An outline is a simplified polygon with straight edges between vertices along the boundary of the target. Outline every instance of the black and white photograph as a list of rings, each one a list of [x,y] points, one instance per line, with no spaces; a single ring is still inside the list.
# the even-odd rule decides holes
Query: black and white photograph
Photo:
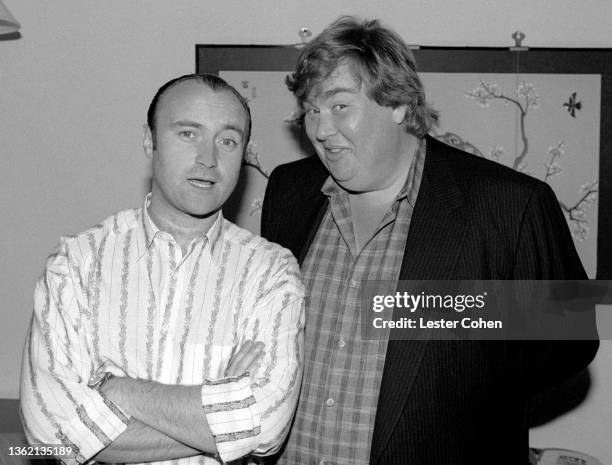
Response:
[[[612,61],[611,4],[603,1],[501,2],[338,1],[82,0],[0,0],[0,138],[2,150],[2,294],[5,307],[0,313],[0,465],[123,463],[178,465],[473,465],[612,465]]]

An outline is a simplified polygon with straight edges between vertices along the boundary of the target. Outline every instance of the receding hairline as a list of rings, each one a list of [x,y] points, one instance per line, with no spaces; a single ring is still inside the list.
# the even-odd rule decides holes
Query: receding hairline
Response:
[[[233,97],[247,117],[248,117],[247,111],[238,97],[234,93],[230,88],[213,88],[210,84],[197,79],[196,77],[191,79],[186,79],[182,81],[175,83],[171,86],[166,89],[159,97],[156,108],[156,114],[158,113],[161,105],[164,99],[166,99],[168,94],[174,90],[184,85],[196,84],[203,87],[216,94],[227,94]]]
[[[171,93],[173,90],[178,88],[183,84],[187,85],[192,83],[200,85],[205,88],[216,94],[227,94],[233,97],[233,98],[238,105],[242,112],[244,120],[244,127],[239,132],[245,137],[249,130],[249,113],[235,93],[229,88],[223,87],[215,88],[208,83],[203,81],[196,76],[194,76],[175,83],[164,90],[164,91],[159,97],[156,106],[154,116],[155,130],[158,122],[156,120],[164,104],[164,100],[167,99],[167,94]],[[232,125],[227,125],[229,130],[230,129],[238,130]],[[171,123],[176,125],[176,122]]]

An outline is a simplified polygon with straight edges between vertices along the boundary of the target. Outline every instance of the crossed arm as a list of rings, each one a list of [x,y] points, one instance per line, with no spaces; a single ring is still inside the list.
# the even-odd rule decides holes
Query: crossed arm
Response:
[[[122,463],[148,462],[170,460],[202,454],[199,450],[192,448],[132,418],[129,422],[126,430],[117,437],[111,444],[92,458],[99,462]]]
[[[126,430],[107,447],[94,457],[98,462],[144,462],[168,460],[202,454],[217,455],[217,448],[201,404],[201,386],[182,386],[168,385],[125,377],[112,377],[100,388],[107,398],[121,407],[132,417]],[[263,354],[264,344],[247,341],[232,359],[225,374],[229,378],[255,371]]]

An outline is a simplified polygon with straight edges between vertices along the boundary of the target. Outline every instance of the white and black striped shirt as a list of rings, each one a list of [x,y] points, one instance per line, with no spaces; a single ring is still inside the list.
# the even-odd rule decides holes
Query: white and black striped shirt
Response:
[[[296,404],[302,375],[303,311],[303,289],[297,264],[290,252],[226,221],[221,214],[206,235],[193,241],[185,254],[169,234],[157,229],[147,214],[147,198],[142,209],[122,211],[79,235],[62,238],[58,250],[49,257],[45,271],[36,287],[34,313],[24,352],[21,387],[21,402],[25,430],[30,442],[71,446],[78,462],[86,462],[125,431],[129,416],[87,384],[102,372],[174,385],[202,385],[202,404],[222,461],[229,461],[250,453],[263,454],[278,449],[287,433]],[[223,378],[232,353],[248,339],[265,342],[265,355],[253,381],[248,377]],[[173,461],[179,465],[217,463],[216,459],[204,455]]]

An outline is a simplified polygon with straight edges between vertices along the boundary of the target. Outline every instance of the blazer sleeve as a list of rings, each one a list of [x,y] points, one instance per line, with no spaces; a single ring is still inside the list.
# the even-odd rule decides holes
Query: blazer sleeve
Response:
[[[538,183],[525,209],[515,252],[514,280],[577,280],[588,279],[577,253],[563,213],[551,188],[546,183]],[[594,318],[589,332],[595,336],[592,340],[550,341],[526,341],[524,345],[523,362],[526,376],[525,385],[530,395],[547,389],[559,383],[585,368],[593,359],[599,347]]]
[[[515,250],[515,256],[514,279],[563,280],[575,280],[588,279],[576,250],[563,213],[552,189],[546,183],[538,183],[526,206]]]

